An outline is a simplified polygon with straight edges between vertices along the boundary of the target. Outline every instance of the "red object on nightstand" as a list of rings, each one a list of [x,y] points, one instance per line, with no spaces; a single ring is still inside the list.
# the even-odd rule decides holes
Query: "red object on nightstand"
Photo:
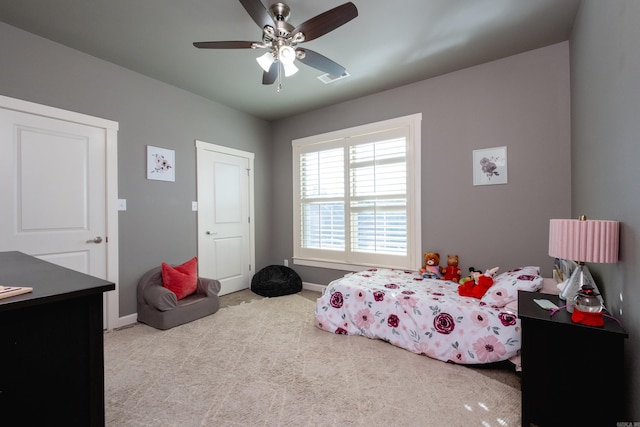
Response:
[[[571,320],[575,323],[599,327],[604,326],[604,320],[602,310],[603,308],[602,301],[599,294],[594,289],[588,285],[586,285],[579,290],[575,297],[575,305]]]
[[[584,324],[584,325],[600,327],[604,326],[604,320],[602,312],[583,312],[574,307],[574,311],[570,319],[575,323]]]

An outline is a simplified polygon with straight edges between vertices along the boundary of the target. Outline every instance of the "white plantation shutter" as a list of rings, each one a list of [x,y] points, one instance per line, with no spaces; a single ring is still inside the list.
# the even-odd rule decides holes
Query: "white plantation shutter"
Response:
[[[417,115],[294,141],[294,263],[316,265],[348,269],[358,266],[373,266],[417,269],[421,262],[419,238],[420,234],[419,159],[420,148],[419,133],[420,118]]]
[[[344,148],[335,148],[316,152],[303,153],[300,158],[300,168],[302,215],[301,227],[302,239],[301,245],[306,248],[333,250],[345,250],[344,164]]]
[[[407,139],[403,136],[385,139],[385,135],[377,135],[378,141],[351,145],[349,147],[350,207],[350,231],[351,251],[356,252],[407,255],[407,155]]]

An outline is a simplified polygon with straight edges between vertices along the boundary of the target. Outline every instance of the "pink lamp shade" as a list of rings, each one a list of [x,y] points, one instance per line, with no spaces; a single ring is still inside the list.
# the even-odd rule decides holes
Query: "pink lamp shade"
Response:
[[[575,219],[551,219],[549,234],[549,256],[556,258],[570,260],[578,262],[605,263],[614,263],[618,261],[619,239],[619,221]]]

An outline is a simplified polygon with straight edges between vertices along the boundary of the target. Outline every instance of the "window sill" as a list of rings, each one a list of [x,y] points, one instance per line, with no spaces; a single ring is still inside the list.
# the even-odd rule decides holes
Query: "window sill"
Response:
[[[324,261],[313,260],[298,258],[293,258],[293,265],[298,265],[330,269],[354,272],[362,271],[374,268],[380,268],[401,269],[403,268],[391,266],[371,265],[360,265],[348,264]]]

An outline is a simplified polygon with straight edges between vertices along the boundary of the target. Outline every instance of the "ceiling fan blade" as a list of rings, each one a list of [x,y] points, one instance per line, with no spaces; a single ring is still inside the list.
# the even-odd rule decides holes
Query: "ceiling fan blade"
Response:
[[[269,13],[260,0],[240,0],[240,2],[247,12],[256,23],[261,29],[268,25],[275,28],[275,24],[273,19]]]
[[[215,49],[233,49],[252,48],[255,42],[245,41],[210,41],[208,42],[194,42],[193,45],[198,48]]]
[[[340,76],[345,73],[346,69],[342,66],[333,61],[326,57],[314,51],[307,49],[302,49],[300,48],[296,50],[304,52],[303,57],[298,59],[298,60],[306,65],[310,66],[326,73],[333,76]]]
[[[278,62],[273,62],[275,63],[272,63],[268,72],[266,70],[263,74],[263,78],[262,83],[264,85],[269,85],[274,83],[277,77],[279,64]]]
[[[298,33],[303,33],[305,37],[303,41],[309,41],[319,37],[343,25],[358,16],[358,12],[356,6],[351,2],[349,2],[331,9],[304,22],[295,28],[291,34],[293,38]]]

